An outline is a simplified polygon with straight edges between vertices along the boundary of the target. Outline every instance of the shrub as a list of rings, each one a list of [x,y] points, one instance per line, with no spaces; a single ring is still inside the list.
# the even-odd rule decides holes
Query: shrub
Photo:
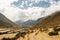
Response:
[[[20,36],[24,38],[24,36],[27,34],[25,32],[21,32],[21,35]]]
[[[38,32],[34,34],[36,35],[40,32],[38,31]]]
[[[33,33],[33,31],[30,32]]]
[[[0,32],[0,35],[7,34],[9,32]]]
[[[4,38],[1,40],[12,40],[9,38]]]
[[[58,32],[54,31],[50,32],[47,34],[50,36],[58,35]]]
[[[15,37],[16,39],[20,37],[23,37],[23,39],[26,34],[26,32],[19,32]]]
[[[60,28],[56,27],[52,30],[56,31],[60,31]]]
[[[17,40],[14,38],[2,38],[2,40]]]

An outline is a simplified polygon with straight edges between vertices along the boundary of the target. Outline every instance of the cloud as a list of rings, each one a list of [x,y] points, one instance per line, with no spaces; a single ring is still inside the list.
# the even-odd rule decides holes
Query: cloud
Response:
[[[53,13],[57,11],[60,11],[60,2],[58,2],[57,6],[56,4],[52,4],[51,7],[47,8],[45,12],[45,16]]]
[[[8,18],[13,21],[21,20],[25,21],[30,19],[34,20],[38,18],[39,18],[41,13],[40,12],[44,9],[42,8],[35,7],[31,8],[30,6],[30,8],[26,10],[20,9],[19,8],[10,6],[10,3],[14,2],[12,0],[8,1],[6,0],[1,2],[0,1],[1,6],[0,7],[0,12],[2,12],[2,14],[3,14]],[[15,1],[16,0],[14,0],[14,1]],[[41,10],[40,11],[40,9],[41,9]],[[33,11],[32,12],[32,10],[33,10]],[[38,10],[39,10],[39,11],[38,12]],[[34,16],[35,16],[35,17],[34,18]]]
[[[44,8],[43,7],[38,7],[38,5],[37,4],[39,3],[40,4],[39,1],[42,1],[42,0],[29,0],[30,2],[27,1],[27,0],[20,0],[19,2],[18,0],[2,0],[0,1],[0,12],[2,12],[6,17],[15,22],[15,21],[18,21],[19,20],[27,21],[27,20],[37,20],[37,19],[48,15],[58,10],[60,10],[60,2],[58,1],[58,3],[57,4],[54,4],[54,2],[52,0],[49,1],[49,3],[51,3],[51,6],[50,7]],[[12,3],[14,2],[14,4],[16,4],[17,5],[18,4],[19,6],[17,7],[11,4]],[[36,4],[35,5],[37,5],[37,6],[33,6],[34,3],[31,2],[35,2]],[[24,9],[24,7],[29,9]],[[22,8],[19,8],[19,7],[22,7]],[[47,3],[46,5],[49,4]],[[24,3],[23,1],[25,1]],[[20,4],[22,4],[20,5]],[[47,1],[47,0],[46,1]],[[22,1],[22,2],[21,1]],[[38,3],[37,3],[38,2]],[[24,5],[25,4],[25,5]],[[12,6],[11,5],[12,5]],[[32,7],[33,6],[33,7]],[[23,8],[23,9],[22,9]]]
[[[14,12],[18,12],[16,11],[20,9],[12,7],[11,7],[10,3],[14,2],[12,1],[18,1],[16,0],[0,0],[0,12],[6,16],[8,18],[12,20],[14,20],[11,18],[15,15],[13,14],[17,14]],[[13,12],[13,10],[14,10],[14,11]]]
[[[47,8],[51,6],[51,3],[47,0],[48,1],[38,0],[19,0],[16,2],[14,2],[10,5],[13,5],[19,8],[24,9],[28,9],[30,7],[40,7]]]

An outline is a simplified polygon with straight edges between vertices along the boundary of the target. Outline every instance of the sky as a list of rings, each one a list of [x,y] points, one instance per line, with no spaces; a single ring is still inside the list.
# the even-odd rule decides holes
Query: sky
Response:
[[[22,21],[33,20],[37,20],[39,18],[44,17],[51,14],[56,11],[59,11],[60,9],[60,0],[0,0],[0,12],[4,15],[9,19],[13,21],[14,22],[19,20]]]

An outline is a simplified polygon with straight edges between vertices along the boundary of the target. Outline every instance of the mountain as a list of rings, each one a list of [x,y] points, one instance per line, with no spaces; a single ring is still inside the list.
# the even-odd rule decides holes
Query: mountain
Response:
[[[20,21],[16,21],[16,24],[20,25],[31,26],[35,25],[37,23],[42,21],[45,17],[41,17],[43,18],[40,18],[36,20],[29,20],[24,22],[19,20]]]
[[[36,27],[34,28],[39,28],[40,26],[40,28],[44,27],[45,29],[45,27],[54,26],[60,25],[60,11],[56,11],[58,12],[53,13],[50,15],[46,16],[46,17],[42,22],[38,22],[36,25],[35,24],[33,28]]]
[[[35,20],[29,20],[25,22],[22,24],[30,26],[35,24]]]
[[[36,24],[43,21],[46,17],[41,17],[43,18],[39,18],[35,21],[35,25]]]
[[[24,22],[19,20],[20,21],[16,21],[16,24],[21,25],[27,26],[31,26],[34,25],[36,20],[29,20]]]
[[[2,14],[0,12],[0,27],[4,28],[7,27],[7,28],[12,27],[16,27],[17,25],[13,22],[7,18]]]

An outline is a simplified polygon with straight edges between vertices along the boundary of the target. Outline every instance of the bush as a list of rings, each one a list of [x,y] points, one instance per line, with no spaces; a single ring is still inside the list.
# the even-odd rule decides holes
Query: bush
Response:
[[[9,38],[4,38],[1,40],[12,40]]]
[[[15,36],[16,38],[16,39],[20,37],[23,37],[23,39],[26,34],[26,32],[20,32]]]
[[[9,32],[0,32],[0,35],[7,34]]]
[[[58,35],[58,32],[54,31],[50,32],[47,34],[50,36]]]
[[[56,31],[60,31],[60,28],[57,27],[52,30]]]
[[[30,32],[33,33],[33,31]]]
[[[17,40],[14,38],[2,38],[2,40]]]

